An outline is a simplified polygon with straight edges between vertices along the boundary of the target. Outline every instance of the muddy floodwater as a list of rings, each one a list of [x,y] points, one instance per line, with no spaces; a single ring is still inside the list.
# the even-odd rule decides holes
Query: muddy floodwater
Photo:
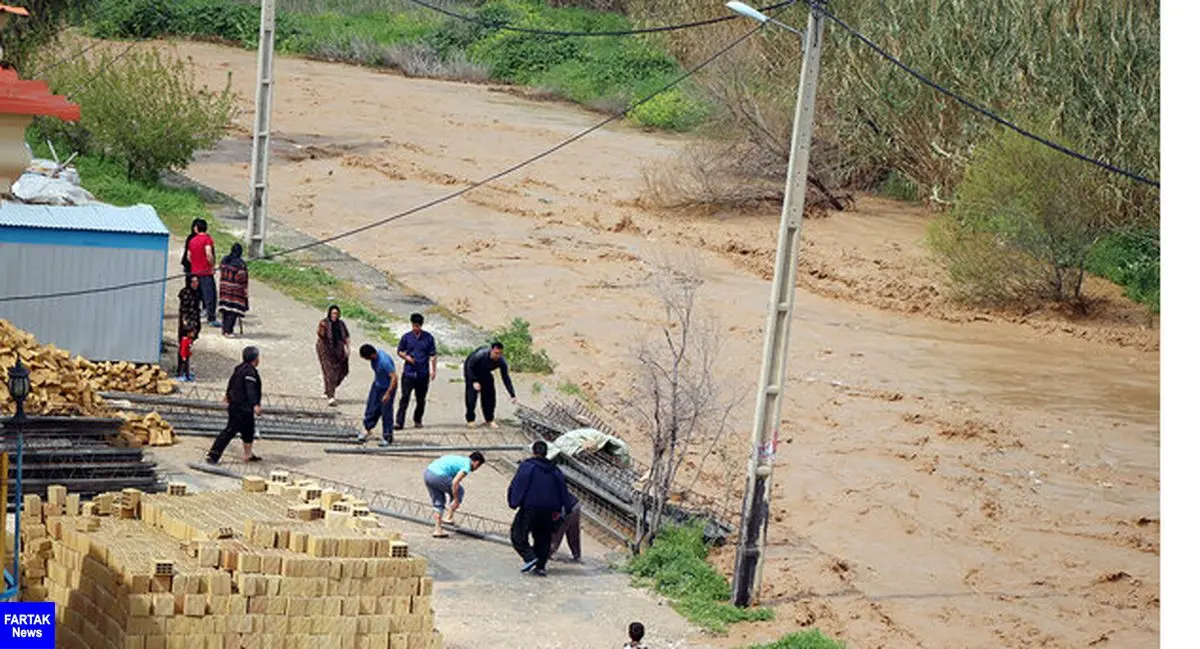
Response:
[[[1018,315],[965,311],[945,301],[923,247],[929,215],[920,208],[861,196],[854,211],[805,221],[803,263],[791,345],[764,596],[779,612],[774,622],[740,626],[716,642],[729,646],[769,640],[800,626],[816,626],[857,648],[1157,647],[1159,631],[1158,333],[1155,320],[1101,281],[1088,288],[1103,299],[1085,320],[1048,312]],[[630,350],[661,316],[647,271],[662,260],[690,260],[705,280],[702,303],[724,333],[719,375],[739,394],[750,395],[756,383],[778,215],[772,212],[692,217],[655,211],[641,201],[645,166],[666,164],[687,140],[616,125],[492,185],[336,245],[483,327],[497,327],[519,316],[531,322],[536,340],[560,365],[547,384],[574,382],[610,406],[625,391],[634,363]],[[317,238],[358,226],[444,194],[540,151],[602,118],[574,107],[525,100],[499,88],[406,78],[353,67],[283,58],[276,61],[271,215]],[[209,83],[220,84],[228,73],[242,98],[241,128],[189,167],[189,176],[239,198],[247,193],[255,53],[207,44],[179,44]],[[752,399],[737,409],[733,472],[741,471]],[[733,555],[721,552],[717,563],[729,569]]]

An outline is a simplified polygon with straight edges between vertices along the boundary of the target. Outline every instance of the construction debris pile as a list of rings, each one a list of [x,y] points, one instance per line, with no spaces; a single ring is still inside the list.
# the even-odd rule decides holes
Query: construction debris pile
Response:
[[[75,361],[81,372],[97,391],[117,390],[135,393],[167,395],[175,391],[177,385],[167,372],[157,365],[139,365],[125,361],[117,362],[91,362],[76,356]]]
[[[179,646],[278,649],[376,648],[383,649],[442,649],[442,635],[435,629],[431,599],[433,583],[425,559],[411,556],[399,533],[374,529],[364,505],[310,483],[293,483],[286,472],[272,472],[270,481],[247,477],[242,491],[188,494],[183,484],[171,484],[167,494],[149,495],[131,488],[81,504],[77,495],[53,487],[45,502],[33,495],[25,500],[26,519],[22,520],[22,600],[57,602],[58,646],[70,648],[113,647],[160,649]]]
[[[543,440],[561,449],[555,459],[564,474],[571,489],[585,504],[591,522],[619,540],[629,542],[634,538],[638,523],[639,504],[643,498],[639,485],[650,470],[628,455],[628,448],[602,419],[577,400],[572,406],[550,401],[541,411],[519,405],[516,413],[525,434],[532,441]],[[665,513],[676,521],[700,520],[704,522],[706,541],[720,545],[733,531],[727,512],[722,512],[696,494],[688,494],[690,503],[687,507],[667,503]],[[597,439],[602,443],[584,444],[572,437],[585,431],[584,439]],[[560,438],[571,443],[554,444]]]
[[[108,363],[94,363],[51,345],[39,345],[34,336],[0,318],[0,369],[5,373],[15,365],[18,354],[30,371],[31,392],[26,401],[26,411],[41,416],[76,416],[106,418],[119,417],[125,421],[119,435],[112,435],[113,442],[123,446],[168,445],[175,443],[174,431],[166,421],[149,413],[123,413],[114,408],[99,395],[99,390],[118,389],[130,392],[167,394],[175,390],[175,383],[158,366],[139,366],[126,362]],[[0,382],[0,412],[11,413],[14,406],[5,382]]]

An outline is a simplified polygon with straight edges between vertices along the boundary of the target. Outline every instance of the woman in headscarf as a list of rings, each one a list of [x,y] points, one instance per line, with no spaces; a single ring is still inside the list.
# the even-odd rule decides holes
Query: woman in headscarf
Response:
[[[329,400],[329,406],[337,406],[335,394],[337,388],[349,373],[350,335],[347,326],[340,316],[340,308],[336,305],[331,305],[328,309],[326,318],[319,323],[317,334],[318,338],[316,348],[324,379],[325,395]]]
[[[238,319],[244,317],[249,310],[248,301],[248,269],[242,257],[242,247],[240,243],[233,243],[230,254],[221,260],[220,269],[220,288],[219,309],[222,315],[222,332],[225,337],[233,337],[233,331]]]
[[[199,331],[201,327],[201,299],[199,278],[194,275],[189,275],[186,280],[178,295],[179,301],[178,336],[177,340],[182,340],[189,330]]]

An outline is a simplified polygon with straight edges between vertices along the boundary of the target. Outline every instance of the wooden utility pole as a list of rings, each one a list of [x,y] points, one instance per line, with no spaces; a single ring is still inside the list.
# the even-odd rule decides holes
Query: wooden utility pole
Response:
[[[258,73],[252,147],[250,197],[245,240],[248,255],[253,258],[265,257],[266,224],[267,220],[270,138],[270,123],[273,83],[273,66],[275,34],[275,0],[262,0],[260,19],[260,36],[258,52]]]
[[[780,426],[783,393],[786,382],[786,362],[799,260],[801,224],[805,203],[807,179],[815,112],[815,104],[823,23],[822,11],[813,5],[810,10],[806,33],[803,40],[803,59],[794,121],[792,143],[765,337],[763,360],[757,395],[747,479],[733,581],[733,604],[743,608],[757,599],[761,586],[765,543],[769,517],[770,485]]]

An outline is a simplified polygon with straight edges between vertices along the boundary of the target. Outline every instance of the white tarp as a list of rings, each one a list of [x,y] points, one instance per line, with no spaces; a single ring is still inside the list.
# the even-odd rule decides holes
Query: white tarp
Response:
[[[89,192],[78,185],[65,178],[54,178],[36,173],[26,172],[12,186],[12,195],[24,203],[50,205],[80,205],[96,203],[95,197]]]
[[[606,452],[612,455],[623,465],[628,465],[631,458],[627,444],[618,438],[598,430],[590,428],[583,428],[570,431],[558,437],[555,441],[548,444],[547,459],[554,460],[560,452],[570,457],[574,457],[585,452]]]
[[[12,195],[24,203],[50,205],[79,205],[92,204],[97,202],[93,195],[81,187],[78,171],[71,167],[62,166],[52,160],[34,158],[21,176],[12,186]]]

